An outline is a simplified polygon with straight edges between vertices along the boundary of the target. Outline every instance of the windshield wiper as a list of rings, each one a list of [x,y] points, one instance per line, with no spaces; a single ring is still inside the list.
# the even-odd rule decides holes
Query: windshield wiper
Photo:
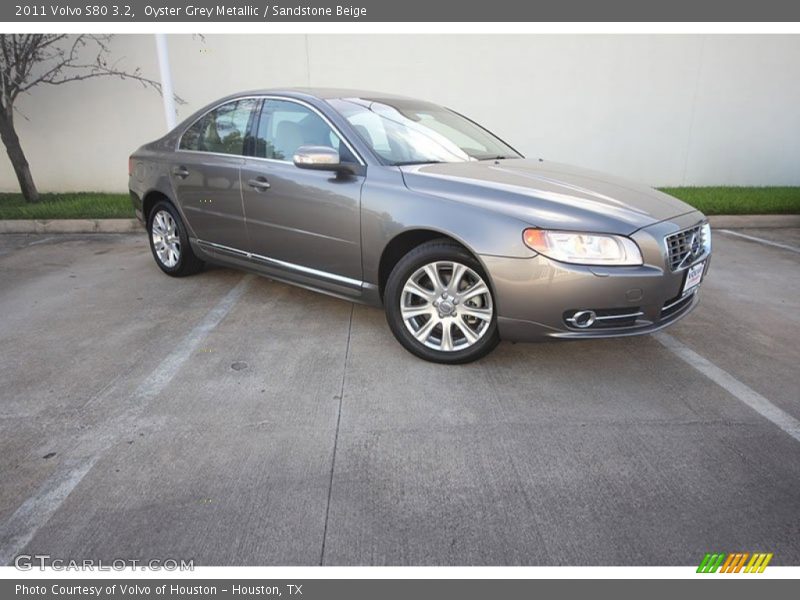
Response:
[[[435,164],[440,164],[446,161],[434,160],[422,160],[418,161],[406,161],[394,162],[392,166],[406,166],[412,165]]]

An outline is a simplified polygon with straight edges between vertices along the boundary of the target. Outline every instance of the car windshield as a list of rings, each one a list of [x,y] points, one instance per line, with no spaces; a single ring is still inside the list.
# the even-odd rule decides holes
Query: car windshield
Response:
[[[521,157],[516,151],[481,127],[456,113],[445,108],[432,104],[407,100],[376,101],[357,98],[341,98],[327,101],[346,118],[366,144],[389,165],[423,164],[445,162],[461,162],[480,160]]]

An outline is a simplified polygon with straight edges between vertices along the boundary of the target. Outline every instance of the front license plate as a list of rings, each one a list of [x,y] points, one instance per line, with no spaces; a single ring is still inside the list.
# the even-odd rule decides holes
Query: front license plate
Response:
[[[694,265],[688,269],[684,286],[683,293],[685,293],[689,290],[698,285],[702,279],[705,265],[705,262],[701,262]]]

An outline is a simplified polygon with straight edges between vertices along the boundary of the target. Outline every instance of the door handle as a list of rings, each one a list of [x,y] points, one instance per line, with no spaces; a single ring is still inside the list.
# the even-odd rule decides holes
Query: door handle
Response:
[[[179,167],[174,167],[172,171],[173,175],[174,175],[182,179],[188,177],[189,173],[188,169],[186,167],[182,166],[177,166]]]
[[[250,179],[247,183],[251,187],[252,187],[258,191],[264,191],[270,188],[271,186],[267,179],[262,176]]]

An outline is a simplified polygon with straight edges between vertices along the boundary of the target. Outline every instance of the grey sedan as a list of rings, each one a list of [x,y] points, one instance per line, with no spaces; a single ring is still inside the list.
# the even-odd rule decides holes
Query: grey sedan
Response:
[[[423,359],[445,363],[463,363],[480,358],[501,340],[582,339],[650,333],[677,321],[694,309],[711,254],[710,228],[704,215],[677,199],[647,187],[582,169],[526,157],[478,124],[452,110],[423,101],[378,93],[348,90],[290,89],[241,93],[221,99],[196,112],[167,135],[136,150],[129,160],[129,188],[137,216],[146,224],[155,263],[168,275],[183,276],[198,272],[206,261],[245,269],[340,298],[384,307],[391,332],[406,349]]]

